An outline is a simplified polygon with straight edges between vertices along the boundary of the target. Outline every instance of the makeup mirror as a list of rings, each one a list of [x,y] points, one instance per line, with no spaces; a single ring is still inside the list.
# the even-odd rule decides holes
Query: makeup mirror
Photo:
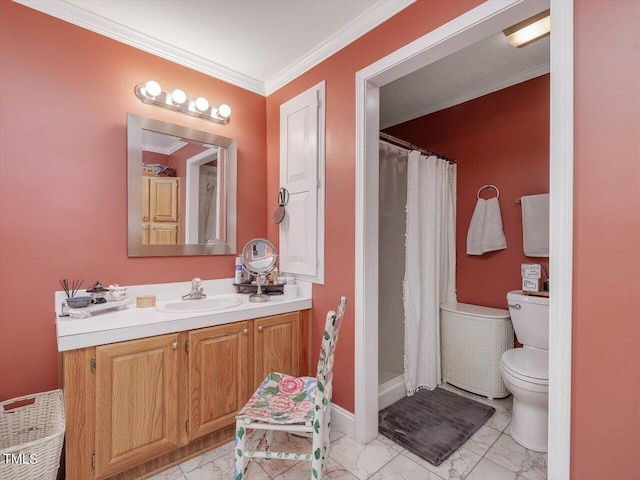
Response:
[[[270,301],[270,297],[262,292],[262,287],[265,283],[266,276],[274,269],[278,258],[277,252],[273,244],[266,239],[257,238],[248,242],[245,246],[242,253],[242,259],[243,267],[252,274],[256,276],[257,287],[257,294],[252,294],[249,298],[249,302],[263,302]]]

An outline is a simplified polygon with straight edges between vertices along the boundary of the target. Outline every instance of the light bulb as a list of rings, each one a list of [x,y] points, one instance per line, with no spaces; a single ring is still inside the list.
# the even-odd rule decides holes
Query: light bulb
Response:
[[[185,92],[180,89],[175,89],[171,94],[172,99],[175,104],[179,105],[183,104],[186,100],[186,96]]]
[[[208,100],[206,98],[202,97],[198,97],[195,102],[196,109],[200,111],[201,112],[203,112],[207,110],[209,106]]]
[[[153,97],[159,96],[161,92],[162,92],[160,84],[155,81],[151,80],[145,83],[145,90],[148,96]]]
[[[231,109],[228,105],[224,104],[221,104],[218,108],[218,114],[223,118],[228,118],[231,114]]]

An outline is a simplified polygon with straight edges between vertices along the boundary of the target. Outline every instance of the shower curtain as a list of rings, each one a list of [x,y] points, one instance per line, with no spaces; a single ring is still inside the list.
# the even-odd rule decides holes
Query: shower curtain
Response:
[[[405,259],[404,244],[406,225],[407,176],[408,150],[390,145],[384,141],[379,143],[379,228],[378,232],[379,246],[378,252],[379,274],[378,317],[379,321],[378,350],[378,376],[380,385],[390,380],[403,375],[404,339],[404,312],[402,284],[405,272]]]
[[[421,388],[434,389],[441,383],[439,307],[441,303],[456,301],[455,286],[455,255],[456,165],[435,156],[426,157],[417,151],[410,151],[408,160],[405,275],[403,284],[404,292],[405,327],[404,372],[405,385],[409,396]]]
[[[199,171],[199,208],[198,231],[198,243],[209,243],[216,240],[217,234],[217,172],[217,168],[209,165],[201,165]]]

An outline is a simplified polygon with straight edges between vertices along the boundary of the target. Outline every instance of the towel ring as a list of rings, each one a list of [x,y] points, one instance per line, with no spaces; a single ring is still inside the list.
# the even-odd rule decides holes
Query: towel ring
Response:
[[[484,186],[483,186],[478,190],[477,195],[477,199],[480,199],[480,192],[484,189],[491,188],[496,190],[497,194],[496,198],[499,198],[500,193],[498,188],[494,185],[492,184],[488,184]]]

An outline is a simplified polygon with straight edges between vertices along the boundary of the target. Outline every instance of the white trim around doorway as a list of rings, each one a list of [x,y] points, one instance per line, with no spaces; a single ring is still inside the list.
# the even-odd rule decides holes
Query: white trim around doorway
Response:
[[[378,419],[378,168],[379,88],[393,81],[537,13],[551,6],[552,16],[551,56],[550,173],[550,254],[551,261],[550,330],[550,369],[548,478],[552,480],[567,480],[570,470],[571,366],[572,275],[573,231],[573,0],[495,0],[486,2],[363,69],[356,74],[356,177],[355,288],[355,395],[354,438],[363,444],[378,436]]]

